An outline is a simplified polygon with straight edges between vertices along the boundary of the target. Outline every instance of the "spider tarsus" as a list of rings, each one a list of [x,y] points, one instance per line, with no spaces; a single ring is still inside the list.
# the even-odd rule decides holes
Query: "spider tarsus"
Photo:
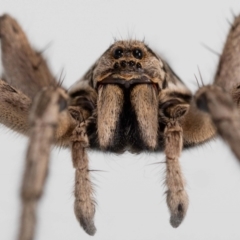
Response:
[[[221,57],[221,54],[214,50],[210,47],[204,43],[201,43],[202,46],[209,51],[215,55],[219,57],[220,55]],[[232,25],[229,21],[229,24],[231,24],[231,27]]]
[[[187,211],[188,205],[188,198],[187,193],[183,190],[184,191],[180,191],[176,194],[171,194],[170,192],[167,196],[167,201],[168,205],[171,215],[170,220],[170,225],[171,223],[172,227],[177,228],[182,222],[183,221]]]
[[[92,236],[95,235],[96,231],[96,228],[92,219],[89,219],[83,218],[80,220],[80,224],[86,232],[88,234]]]
[[[177,207],[177,209],[176,213],[172,214],[170,218],[170,223],[172,226],[172,227],[176,228],[181,224],[183,220],[185,215],[184,208],[183,204],[179,203]]]
[[[183,218],[182,214],[177,214],[179,215],[172,215],[170,219],[170,223],[173,228],[177,228],[182,222]]]
[[[94,219],[94,215],[95,209],[92,213],[88,214],[83,212],[83,209],[80,209],[77,201],[75,201],[75,213],[76,217],[78,220],[81,226],[82,226],[86,233],[92,236],[96,233],[96,226],[95,228],[93,217]]]

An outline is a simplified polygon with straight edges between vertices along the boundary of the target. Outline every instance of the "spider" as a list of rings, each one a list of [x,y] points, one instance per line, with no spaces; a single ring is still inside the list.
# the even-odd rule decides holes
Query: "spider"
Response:
[[[167,203],[170,213],[170,222],[173,227],[178,227],[185,217],[188,206],[188,197],[179,161],[182,148],[192,147],[203,143],[213,138],[218,131],[228,142],[239,158],[239,149],[235,146],[237,137],[232,137],[239,127],[238,115],[235,105],[239,104],[238,94],[239,90],[237,78],[240,67],[236,67],[239,62],[235,54],[239,54],[237,48],[234,54],[232,49],[240,42],[236,36],[240,29],[240,17],[236,18],[232,26],[219,66],[215,79],[214,85],[201,87],[195,97],[164,60],[150,49],[144,42],[135,40],[117,41],[106,50],[84,76],[67,91],[52,75],[45,61],[39,52],[32,49],[23,31],[16,21],[10,15],[3,15],[0,19],[0,34],[4,74],[0,83],[0,123],[30,138],[26,159],[26,165],[21,192],[22,202],[22,212],[19,239],[33,239],[35,223],[37,203],[42,194],[47,172],[50,149],[53,144],[71,149],[73,165],[75,169],[75,198],[74,209],[76,217],[83,228],[89,235],[94,235],[96,231],[94,223],[95,204],[88,166],[87,148],[106,152],[121,153],[128,151],[135,153],[164,151],[166,156],[166,182],[167,190],[166,195]],[[226,128],[232,125],[233,131],[230,137],[226,133]],[[225,111],[216,111],[217,107],[221,107]]]

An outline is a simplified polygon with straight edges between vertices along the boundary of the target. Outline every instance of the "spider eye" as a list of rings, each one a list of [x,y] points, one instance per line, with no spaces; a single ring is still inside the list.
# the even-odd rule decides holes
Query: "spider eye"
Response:
[[[134,52],[132,52],[134,57],[138,59],[142,59],[143,55],[142,50],[138,48],[137,48],[132,51]]]
[[[118,48],[114,51],[113,55],[115,59],[119,59],[120,58],[123,56],[123,49],[122,48]]]

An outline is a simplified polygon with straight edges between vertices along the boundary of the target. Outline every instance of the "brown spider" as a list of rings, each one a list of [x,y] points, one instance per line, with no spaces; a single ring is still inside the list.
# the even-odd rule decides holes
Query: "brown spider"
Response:
[[[227,140],[238,157],[240,156],[236,141],[239,137],[239,122],[238,109],[234,106],[239,104],[239,97],[238,79],[240,68],[240,61],[237,57],[238,49],[232,50],[240,41],[236,36],[240,31],[240,17],[236,18],[231,30],[223,53],[220,62],[214,85],[203,87],[199,90],[193,99],[192,94],[172,70],[167,63],[142,42],[136,40],[118,41],[111,45],[83,77],[67,92],[52,76],[45,61],[40,54],[31,48],[25,35],[15,20],[6,14],[0,18],[0,34],[2,46],[2,60],[5,74],[0,82],[0,123],[20,133],[29,136],[30,140],[27,155],[27,161],[22,188],[22,200],[23,204],[19,240],[32,239],[34,234],[35,216],[37,202],[42,193],[48,167],[49,152],[52,144],[71,148],[73,164],[76,170],[75,179],[75,202],[74,206],[75,214],[81,225],[88,234],[93,235],[96,230],[94,223],[95,204],[92,196],[93,190],[89,176],[88,165],[87,148],[109,152],[120,153],[127,151],[136,153],[165,151],[167,169],[166,173],[167,203],[171,215],[170,222],[173,227],[178,227],[185,217],[188,206],[188,198],[185,188],[185,184],[178,159],[183,147],[190,147],[205,142],[215,136],[217,127],[220,134]],[[197,106],[202,110],[209,111],[211,115],[199,110]],[[232,134],[226,134],[226,129],[231,130]],[[227,83],[225,79],[231,79]]]

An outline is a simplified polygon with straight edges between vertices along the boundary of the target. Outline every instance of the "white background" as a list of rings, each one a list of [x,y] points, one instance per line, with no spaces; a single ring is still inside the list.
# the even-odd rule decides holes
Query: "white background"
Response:
[[[181,164],[186,178],[190,204],[186,218],[179,228],[173,229],[169,223],[169,215],[165,200],[164,175],[165,167],[163,154],[150,155],[146,154],[132,155],[127,153],[119,156],[96,153],[89,153],[91,169],[104,170],[100,172],[93,172],[92,176],[96,191],[97,207],[95,219],[97,234],[93,237],[88,236],[80,227],[73,213],[73,194],[74,172],[68,150],[54,150],[51,156],[50,170],[46,189],[38,210],[38,223],[36,239],[53,240],[89,240],[158,240],[162,239],[179,240],[240,240],[240,169],[239,164],[222,142],[218,139],[200,147],[186,151],[181,155]],[[113,42],[114,38],[121,39],[130,38],[145,39],[146,43],[165,57],[176,72],[194,92],[198,88],[193,74],[198,74],[197,66],[199,66],[205,83],[212,83],[219,57],[206,49],[203,43],[220,54],[229,28],[228,22],[233,20],[233,13],[240,14],[240,1],[226,0],[201,0],[189,1],[167,0],[129,1],[124,0],[54,1],[45,0],[37,1],[22,1],[0,0],[0,14],[9,13],[17,19],[29,37],[33,45],[40,50],[47,48],[44,53],[55,75],[59,77],[63,68],[65,77],[64,85],[69,88]],[[19,191],[24,162],[27,139],[1,126],[0,131],[0,240],[16,239],[20,208]]]

